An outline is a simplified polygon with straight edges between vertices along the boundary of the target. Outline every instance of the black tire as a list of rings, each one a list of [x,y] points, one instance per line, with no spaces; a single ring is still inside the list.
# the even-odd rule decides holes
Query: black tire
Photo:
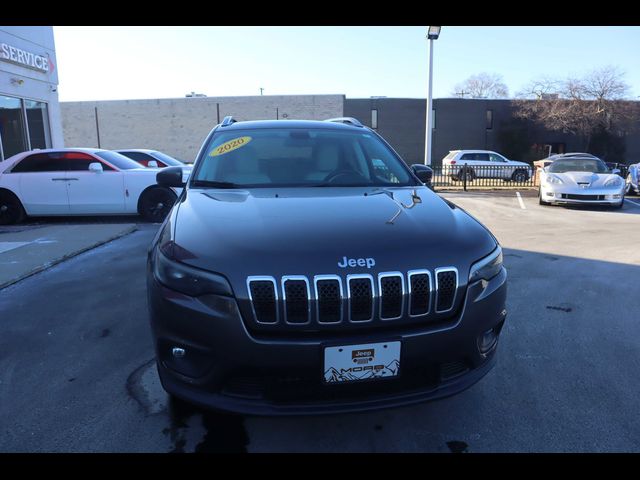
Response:
[[[469,182],[473,181],[475,178],[475,173],[472,169],[468,168],[466,172],[462,169],[458,171],[457,176],[460,182],[465,180],[465,175],[467,176],[466,181]]]
[[[621,204],[614,205],[612,208],[616,210],[622,209],[622,208],[624,204],[624,194],[620,203]]]
[[[518,183],[523,183],[529,180],[529,176],[527,172],[523,170],[516,170],[512,175],[511,179],[515,182]]]
[[[630,174],[627,178],[628,182],[626,182],[625,193],[625,195],[633,195],[636,193],[633,188],[631,182],[631,176]]]
[[[177,198],[176,194],[170,189],[159,187],[154,187],[143,192],[139,200],[138,206],[138,210],[140,214],[145,220],[156,223],[161,223],[167,216],[174,204]]]
[[[542,198],[541,190],[540,189],[538,193],[539,205],[546,206],[550,205],[550,203],[548,202],[543,201]]]
[[[20,201],[12,192],[5,190],[0,190],[0,225],[8,225],[20,223],[24,220],[26,214]]]

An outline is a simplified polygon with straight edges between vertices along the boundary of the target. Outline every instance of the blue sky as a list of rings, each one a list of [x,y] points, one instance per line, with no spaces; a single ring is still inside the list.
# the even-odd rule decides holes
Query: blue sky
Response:
[[[264,94],[346,94],[350,99],[374,96],[425,98],[427,89],[427,54],[426,27],[54,27],[59,78],[60,101],[183,97],[192,91],[212,96],[257,95],[264,87]],[[631,87],[631,98],[640,99],[640,27],[466,27],[444,26],[440,38],[435,43],[434,66],[434,98],[450,97],[455,84],[474,74],[485,72],[501,74],[512,95],[534,78],[544,75],[563,77],[582,74],[594,68],[613,65],[626,72],[625,80]]]

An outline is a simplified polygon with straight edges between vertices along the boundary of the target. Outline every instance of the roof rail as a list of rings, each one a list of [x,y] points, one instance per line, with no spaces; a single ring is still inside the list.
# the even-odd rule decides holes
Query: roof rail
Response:
[[[234,116],[225,116],[221,124],[222,127],[225,127],[230,125],[237,122],[236,121],[233,117]]]
[[[363,124],[358,120],[352,117],[337,117],[339,118],[335,118],[324,120],[328,122],[345,123],[353,125],[357,127],[363,127]]]

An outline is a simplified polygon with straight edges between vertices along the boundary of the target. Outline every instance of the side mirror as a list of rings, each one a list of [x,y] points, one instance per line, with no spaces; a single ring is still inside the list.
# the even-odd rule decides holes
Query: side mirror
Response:
[[[420,181],[426,184],[430,184],[432,180],[433,174],[433,170],[428,166],[421,164],[412,164],[411,168]]]
[[[148,160],[147,167],[152,168],[158,168],[158,164],[157,161],[153,160],[149,161]]]
[[[185,186],[185,182],[183,180],[183,169],[180,167],[170,167],[160,170],[156,175],[156,180],[158,184],[162,186],[169,187],[181,188]]]
[[[101,173],[104,171],[103,168],[102,164],[99,162],[93,162],[89,164],[89,171],[96,173]]]
[[[620,175],[621,171],[620,169],[616,168],[612,169],[611,172],[612,174],[616,174]]]

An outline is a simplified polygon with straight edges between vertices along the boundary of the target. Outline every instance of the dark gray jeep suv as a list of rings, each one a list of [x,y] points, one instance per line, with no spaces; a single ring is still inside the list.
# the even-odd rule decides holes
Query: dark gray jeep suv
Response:
[[[505,320],[506,278],[500,245],[488,230],[470,215],[437,195],[421,182],[430,173],[421,165],[408,166],[376,132],[349,118],[326,121],[266,121],[236,122],[229,116],[206,139],[185,188],[152,243],[148,259],[148,299],[159,373],[163,386],[171,395],[195,404],[247,414],[307,414],[356,411],[414,403],[451,395],[471,386],[493,368],[498,337]],[[159,184],[182,186],[182,169],[170,167],[157,174]]]

